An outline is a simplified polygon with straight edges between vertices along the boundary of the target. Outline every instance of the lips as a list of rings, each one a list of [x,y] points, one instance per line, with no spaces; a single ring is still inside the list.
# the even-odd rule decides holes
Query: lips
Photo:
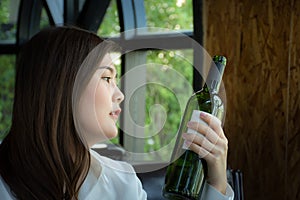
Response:
[[[109,113],[111,114],[109,114],[113,119],[117,120],[121,112],[121,109],[116,109],[118,110],[115,110]]]

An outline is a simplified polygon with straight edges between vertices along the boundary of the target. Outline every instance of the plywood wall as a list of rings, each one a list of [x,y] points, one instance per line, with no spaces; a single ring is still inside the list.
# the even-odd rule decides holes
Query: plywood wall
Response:
[[[292,200],[300,199],[300,1],[294,0],[262,0],[258,1],[248,0],[206,0],[204,4],[205,25],[204,46],[211,55],[218,54],[223,54],[227,56],[229,61],[224,76],[224,81],[227,97],[227,114],[225,124],[225,129],[229,142],[229,155],[228,162],[232,168],[240,168],[244,174],[245,200],[287,199]]]

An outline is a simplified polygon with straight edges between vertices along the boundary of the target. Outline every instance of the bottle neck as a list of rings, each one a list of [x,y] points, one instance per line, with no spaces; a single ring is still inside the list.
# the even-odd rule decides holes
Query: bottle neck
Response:
[[[220,60],[216,60],[214,57],[214,63],[213,61],[209,71],[205,84],[208,89],[211,92],[209,93],[214,93],[214,94],[219,92],[220,87],[223,74],[226,62],[222,62],[222,57]]]

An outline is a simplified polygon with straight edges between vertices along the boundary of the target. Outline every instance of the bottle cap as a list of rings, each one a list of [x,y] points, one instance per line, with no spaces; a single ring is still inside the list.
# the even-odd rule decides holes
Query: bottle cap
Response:
[[[216,55],[213,57],[213,61],[218,62],[219,62],[224,65],[226,65],[227,60],[225,56],[222,56]]]

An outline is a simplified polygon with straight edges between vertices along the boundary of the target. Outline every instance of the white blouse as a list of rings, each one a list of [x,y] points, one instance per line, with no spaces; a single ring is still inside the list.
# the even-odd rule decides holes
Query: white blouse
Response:
[[[95,200],[99,199],[108,200],[132,200],[136,199],[141,200],[147,199],[146,193],[143,189],[140,181],[136,175],[134,170],[132,166],[125,162],[112,160],[112,159],[102,156],[101,156],[96,152],[90,149],[91,157],[91,167],[86,179],[83,184],[80,190],[79,195],[79,200]]]
[[[91,166],[87,176],[79,192],[79,200],[121,200],[147,200],[147,195],[145,191],[142,187],[141,181],[140,181],[131,165],[125,162],[112,160],[112,159],[102,156],[101,156],[96,152],[90,149],[91,157]],[[223,195],[208,184],[206,184],[204,190],[201,200],[233,200],[234,195],[232,189],[228,184],[227,188],[226,195]],[[0,199],[11,200],[16,200],[11,193],[9,188],[0,176]]]

